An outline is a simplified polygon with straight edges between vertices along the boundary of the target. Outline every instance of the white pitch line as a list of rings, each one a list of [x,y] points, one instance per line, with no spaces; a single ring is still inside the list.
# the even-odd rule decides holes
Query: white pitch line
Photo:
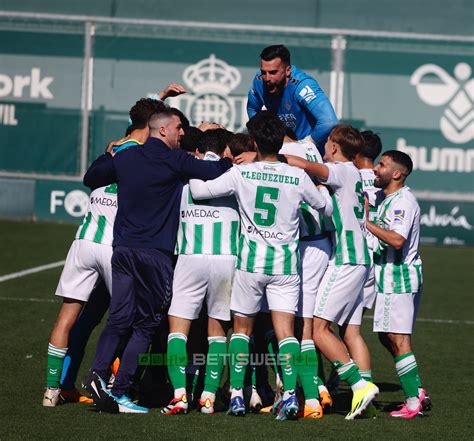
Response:
[[[417,323],[418,322],[434,323],[445,324],[459,324],[470,325],[474,325],[474,321],[464,320],[441,319],[420,318],[416,318]],[[375,316],[368,315],[363,317],[366,319],[373,319],[374,317]]]
[[[56,303],[60,301],[59,298],[55,299],[47,298],[28,298],[8,297],[1,297],[0,295],[0,301],[11,301],[30,302],[51,303]]]
[[[65,260],[55,262],[48,264],[24,270],[6,275],[0,276],[0,283],[6,281],[26,276],[32,274],[59,267],[65,265]]]

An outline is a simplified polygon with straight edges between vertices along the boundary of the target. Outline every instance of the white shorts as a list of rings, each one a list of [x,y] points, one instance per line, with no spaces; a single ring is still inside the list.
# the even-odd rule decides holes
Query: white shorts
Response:
[[[299,248],[301,258],[300,277],[301,280],[298,307],[296,314],[299,317],[312,318],[313,316],[317,293],[321,280],[326,270],[332,252],[332,248],[330,240],[326,238],[314,241],[300,241]]]
[[[314,312],[315,317],[321,318],[340,325],[344,324],[361,294],[362,288],[367,277],[368,269],[368,265],[335,265],[331,261],[321,282],[318,290]]]
[[[421,296],[421,292],[416,293],[396,294],[387,294],[377,293],[374,315],[374,322],[373,331],[378,332],[402,334],[412,334]]]
[[[374,268],[371,264],[369,271],[368,276],[364,285],[362,289],[362,294],[358,298],[354,306],[352,311],[347,318],[345,323],[352,325],[361,325],[364,311],[364,309],[372,309],[375,302],[376,295],[375,290],[375,285]]]
[[[179,255],[175,269],[173,281],[173,294],[168,314],[174,316],[190,320],[198,319],[205,299],[207,307],[208,316],[218,320],[228,321],[231,319],[230,312],[230,302],[233,278],[236,262],[236,257],[231,255]]]
[[[103,279],[110,294],[112,293],[112,277],[111,260],[113,251],[112,246],[100,244],[87,240],[75,239],[69,250],[66,260],[56,291],[56,295],[63,297],[87,302],[96,283],[100,277]]]
[[[235,274],[231,300],[231,310],[235,313],[247,316],[251,316],[260,312],[263,297],[266,296],[269,310],[295,313],[298,304],[300,285],[300,279],[299,275],[268,275],[257,273],[253,273],[242,271],[237,269]]]

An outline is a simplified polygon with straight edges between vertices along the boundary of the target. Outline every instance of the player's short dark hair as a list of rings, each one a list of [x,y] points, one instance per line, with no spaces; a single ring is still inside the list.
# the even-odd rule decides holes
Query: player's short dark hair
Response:
[[[361,134],[359,130],[349,125],[341,124],[337,124],[331,131],[329,135],[330,139],[341,147],[341,151],[345,158],[349,160],[354,160],[357,154],[362,152],[364,144],[364,139]]]
[[[280,58],[284,64],[289,65],[291,64],[291,57],[290,52],[285,46],[280,44],[281,45],[275,45],[269,46],[263,49],[260,55],[260,58],[265,61],[270,61],[276,58]]]
[[[184,128],[184,135],[181,139],[180,144],[180,148],[188,152],[194,153],[196,150],[201,151],[201,140],[204,133],[198,128],[193,126],[188,127]]]
[[[229,148],[233,157],[240,156],[241,153],[255,150],[254,146],[254,142],[253,138],[249,135],[244,133],[235,133],[228,143]]]
[[[284,125],[277,115],[267,110],[263,110],[254,115],[247,123],[247,127],[250,135],[252,136],[256,143],[260,152],[269,155],[278,153],[282,146],[285,133],[285,129]]]
[[[405,173],[404,171],[405,176],[409,176],[413,169],[413,164],[412,160],[409,155],[401,151],[397,150],[390,150],[383,153],[381,157],[386,156],[393,160],[392,161],[405,168]]]
[[[149,120],[152,114],[165,110],[168,107],[161,101],[150,98],[142,98],[136,102],[134,106],[130,109],[129,114],[132,123],[131,126],[133,126],[132,130],[127,130],[129,133],[133,130],[138,129],[142,129],[146,128]]]
[[[172,107],[170,108],[170,112],[174,115],[178,116],[181,122],[183,129],[184,129],[190,126],[190,121],[179,109]]]
[[[209,129],[204,132],[201,139],[201,146],[204,152],[210,151],[215,153],[218,155],[222,155],[226,149],[228,136],[225,129]]]
[[[365,157],[373,161],[377,158],[382,150],[382,143],[381,139],[379,135],[370,130],[360,132],[364,140],[364,146],[360,154]]]

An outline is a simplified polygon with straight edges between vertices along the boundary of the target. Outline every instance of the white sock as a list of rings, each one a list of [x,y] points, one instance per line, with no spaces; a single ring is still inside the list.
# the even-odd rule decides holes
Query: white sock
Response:
[[[201,400],[203,401],[207,399],[209,399],[214,402],[216,397],[215,393],[204,391],[203,391],[201,396]]]
[[[236,398],[234,397],[239,397],[243,399],[243,389],[241,388],[232,388],[231,393],[231,399]]]
[[[406,402],[408,409],[412,410],[416,410],[419,406],[420,402],[418,397],[410,397],[408,398],[407,398]]]
[[[316,399],[309,399],[305,401],[305,405],[312,408],[316,408],[320,406],[320,404],[319,400],[315,398]]]
[[[295,394],[295,390],[293,389],[285,391],[284,391],[283,395],[283,399],[284,401],[288,399],[291,396]]]
[[[357,390],[364,388],[368,383],[366,380],[362,379],[360,380],[351,386],[352,391],[354,392]]]
[[[321,392],[327,392],[328,394],[328,390],[325,385],[320,385],[319,387],[318,385],[318,390],[321,395]]]
[[[179,388],[174,390],[174,398],[180,398],[187,393],[185,388]]]

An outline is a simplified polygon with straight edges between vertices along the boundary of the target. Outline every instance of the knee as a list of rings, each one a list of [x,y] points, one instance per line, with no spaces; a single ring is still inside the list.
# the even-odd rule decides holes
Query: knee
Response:
[[[122,335],[126,335],[131,330],[133,323],[133,317],[117,317],[110,315],[107,321],[106,329],[115,334]]]
[[[314,320],[313,325],[313,340],[316,342],[320,339],[322,335],[327,334],[325,333],[330,332],[330,323],[323,320]]]
[[[387,334],[388,339],[390,343],[392,350],[392,355],[397,356],[403,355],[408,353],[412,351],[411,346],[410,337],[409,335],[391,334]]]

